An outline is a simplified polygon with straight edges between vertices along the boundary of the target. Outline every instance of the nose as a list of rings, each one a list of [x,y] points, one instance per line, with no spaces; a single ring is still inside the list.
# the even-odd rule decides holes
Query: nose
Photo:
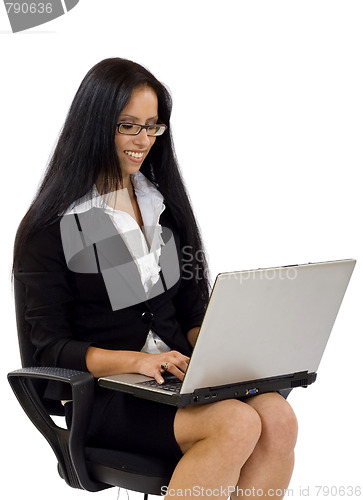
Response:
[[[147,134],[146,129],[142,129],[139,134],[137,134],[134,138],[135,145],[136,144],[146,147],[150,145],[150,138]]]

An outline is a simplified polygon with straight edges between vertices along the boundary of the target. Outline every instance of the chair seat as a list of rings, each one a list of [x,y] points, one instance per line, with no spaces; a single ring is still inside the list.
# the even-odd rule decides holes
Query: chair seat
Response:
[[[135,491],[143,492],[146,491],[153,495],[162,495],[162,487],[167,487],[178,460],[168,457],[159,457],[117,450],[86,447],[86,455],[87,467],[92,478],[97,481]]]

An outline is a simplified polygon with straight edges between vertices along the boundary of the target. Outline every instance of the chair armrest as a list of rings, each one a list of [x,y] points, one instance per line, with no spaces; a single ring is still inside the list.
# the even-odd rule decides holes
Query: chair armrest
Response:
[[[53,367],[31,367],[13,371],[8,374],[8,380],[19,402],[32,422],[48,441],[57,457],[61,475],[70,486],[91,491],[98,491],[105,488],[105,486],[95,482],[89,477],[85,457],[85,441],[93,404],[94,390],[94,379],[91,373]],[[67,383],[71,385],[73,405],[73,412],[72,425],[70,431],[57,426],[51,418],[32,383],[32,379],[41,379],[52,380]]]

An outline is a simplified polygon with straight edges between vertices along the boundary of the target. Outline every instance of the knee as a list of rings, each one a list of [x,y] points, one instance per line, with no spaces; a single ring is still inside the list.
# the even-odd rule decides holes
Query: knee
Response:
[[[258,412],[248,405],[236,400],[227,400],[178,410],[174,423],[175,438],[184,454],[195,445],[199,446],[203,443],[211,449],[218,449],[229,462],[237,463],[239,458],[249,456],[259,440],[261,433],[261,420]]]
[[[220,412],[216,429],[216,433],[223,439],[227,446],[232,446],[238,452],[239,446],[244,453],[247,447],[253,449],[260,438],[262,426],[260,416],[253,408],[246,404],[236,400],[226,400],[219,403],[218,411]]]
[[[282,397],[278,394],[266,394],[264,400],[261,405],[256,408],[261,418],[262,425],[262,429],[260,441],[262,446],[281,455],[287,455],[293,452],[297,440],[298,426],[296,417],[289,403]]]

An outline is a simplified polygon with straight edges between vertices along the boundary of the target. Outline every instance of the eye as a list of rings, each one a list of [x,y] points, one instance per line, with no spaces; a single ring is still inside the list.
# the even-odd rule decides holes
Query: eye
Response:
[[[140,127],[138,125],[130,123],[124,123],[122,122],[117,125],[118,128],[118,132],[121,134],[127,134],[136,135],[139,131]]]
[[[121,123],[119,126],[120,129],[121,127],[121,130],[126,130],[124,131],[128,130],[126,131],[133,130],[131,129],[135,126],[133,124],[125,123]]]

